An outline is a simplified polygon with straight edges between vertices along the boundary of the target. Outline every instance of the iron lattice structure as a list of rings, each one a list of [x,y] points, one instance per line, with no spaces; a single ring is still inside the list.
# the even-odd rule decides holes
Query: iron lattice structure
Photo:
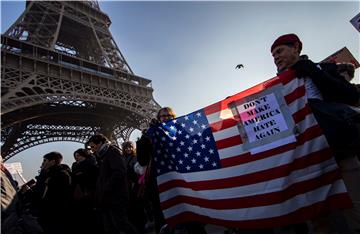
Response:
[[[2,155],[5,161],[20,152],[34,146],[45,143],[59,141],[69,141],[85,143],[89,136],[100,132],[117,141],[128,140],[132,131],[147,123],[154,116],[159,107],[152,95],[153,91],[150,80],[135,75],[121,53],[109,30],[111,22],[108,16],[101,11],[96,1],[27,1],[25,10],[17,20],[1,37],[1,102],[1,125]]]

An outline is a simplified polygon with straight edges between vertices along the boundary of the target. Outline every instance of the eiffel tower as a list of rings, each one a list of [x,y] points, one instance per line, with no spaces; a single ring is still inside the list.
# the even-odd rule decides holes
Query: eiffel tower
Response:
[[[1,37],[1,127],[2,155],[5,161],[20,152],[37,145],[58,141],[65,141],[85,143],[88,137],[96,133],[103,133],[115,142],[129,139],[131,132],[150,121],[160,107],[153,98],[152,93],[151,80],[140,77],[134,74],[118,47],[109,30],[111,22],[108,16],[100,10],[97,1],[26,1],[26,9],[16,21]]]

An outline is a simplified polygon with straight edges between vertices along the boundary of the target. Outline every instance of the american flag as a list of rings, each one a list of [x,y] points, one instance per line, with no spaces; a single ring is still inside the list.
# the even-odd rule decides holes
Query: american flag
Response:
[[[151,137],[154,147],[158,186],[162,210],[167,222],[171,225],[189,221],[198,221],[222,226],[246,228],[262,228],[286,225],[311,219],[333,208],[342,208],[351,206],[341,175],[324,136],[308,106],[303,79],[296,78],[291,70],[268,81],[202,109],[150,128],[147,134]]]

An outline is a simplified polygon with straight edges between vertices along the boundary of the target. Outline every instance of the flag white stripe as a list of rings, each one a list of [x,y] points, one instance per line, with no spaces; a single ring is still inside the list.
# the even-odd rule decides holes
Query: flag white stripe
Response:
[[[221,220],[236,221],[241,221],[252,220],[276,217],[288,214],[301,208],[326,200],[329,196],[337,194],[346,192],[346,189],[342,180],[338,180],[330,185],[326,185],[313,190],[306,193],[295,196],[281,203],[271,205],[255,207],[234,209],[230,209],[222,210],[205,208],[185,203],[180,203],[167,209],[163,210],[164,215],[166,218],[170,218],[174,216],[182,213],[188,211],[192,212],[197,214],[204,215],[217,219]]]
[[[311,114],[312,115],[307,115],[303,120],[296,124],[298,128],[300,134],[304,132],[308,129],[317,125],[318,125],[318,124],[314,116]]]
[[[254,184],[247,185],[229,188],[220,189],[212,190],[207,190],[195,191],[189,188],[177,187],[161,193],[160,196],[160,201],[163,202],[174,197],[178,196],[179,194],[191,197],[208,199],[209,200],[216,202],[215,200],[222,199],[227,199],[244,197],[281,191],[286,189],[291,185],[299,182],[309,180],[318,177],[327,172],[335,170],[338,168],[335,161],[333,159],[329,159],[320,163],[321,164],[312,165],[306,168],[294,171],[288,176],[274,179]]]
[[[312,152],[327,148],[326,140],[324,136],[322,135],[307,142],[293,150],[278,154],[273,156],[258,160],[231,167],[218,169],[217,170],[203,171],[188,173],[180,173],[172,171],[161,175],[157,177],[157,180],[159,185],[168,181],[176,179],[181,179],[189,182],[201,180],[202,181],[227,178],[231,175],[237,175],[239,176],[247,174],[261,171],[275,167],[287,164],[291,162],[296,158],[300,158],[307,155]]]
[[[304,96],[303,96],[299,98],[294,102],[290,103],[288,106],[290,113],[293,114],[305,107],[306,103],[308,102],[306,97]]]
[[[229,128],[227,128],[217,132],[213,132],[213,134],[215,141],[217,141],[228,138],[234,136],[236,136],[240,134],[237,125],[234,126]]]
[[[230,158],[236,156],[246,153],[247,151],[244,150],[242,146],[242,144],[238,145],[237,145],[218,150],[218,152],[220,159]]]

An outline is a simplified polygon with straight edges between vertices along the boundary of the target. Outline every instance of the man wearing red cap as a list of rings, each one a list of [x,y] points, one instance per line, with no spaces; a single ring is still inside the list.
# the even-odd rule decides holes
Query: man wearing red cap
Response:
[[[307,59],[302,59],[300,55],[302,48],[302,43],[297,35],[293,34],[285,34],[275,40],[271,47],[271,52],[279,74],[288,69],[291,68],[295,70],[297,77],[301,77],[305,78],[305,85],[307,93],[307,97],[310,99],[317,99],[334,102],[345,103],[343,104],[354,105],[359,101],[359,94],[356,89],[356,87],[347,81],[337,73],[331,73],[322,70],[320,66]]]
[[[304,78],[304,83],[309,105],[331,147],[334,152],[336,161],[337,161],[342,172],[344,181],[354,204],[354,208],[344,211],[347,223],[354,233],[360,233],[360,188],[357,184],[360,179],[360,163],[355,155],[360,154],[359,113],[347,105],[356,105],[359,100],[359,94],[355,86],[347,81],[334,69],[330,71],[327,67],[321,64],[315,64],[305,56],[300,56],[302,48],[302,43],[297,35],[293,34],[287,34],[281,36],[275,40],[271,47],[271,52],[279,74],[289,69],[293,69],[298,78]],[[350,120],[340,115],[346,113],[357,117]]]
[[[277,66],[279,74],[285,70],[296,63],[299,59],[300,53],[302,49],[302,43],[296,34],[287,34],[281,36],[275,40],[271,47],[271,51],[274,58],[275,65]]]

